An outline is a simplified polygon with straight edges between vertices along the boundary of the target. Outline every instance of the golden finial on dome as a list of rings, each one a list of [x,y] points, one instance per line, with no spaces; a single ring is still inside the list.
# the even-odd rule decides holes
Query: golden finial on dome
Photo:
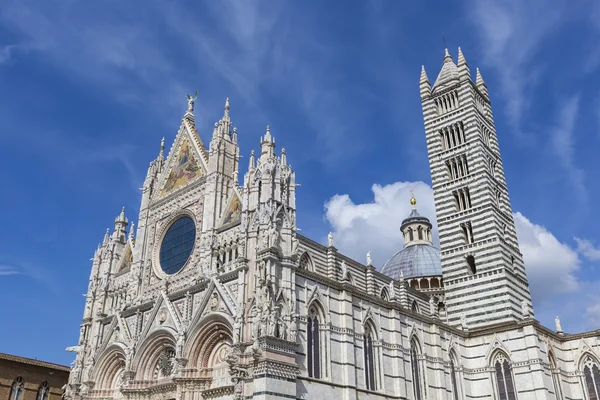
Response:
[[[410,204],[411,204],[413,209],[416,209],[416,203],[417,203],[415,198],[414,196],[413,189],[410,190],[411,194]]]

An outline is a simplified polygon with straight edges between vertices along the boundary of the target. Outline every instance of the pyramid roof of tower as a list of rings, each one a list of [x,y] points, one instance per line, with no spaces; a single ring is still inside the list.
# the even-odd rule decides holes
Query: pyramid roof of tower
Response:
[[[433,86],[432,90],[439,90],[458,82],[459,78],[458,67],[453,61],[447,50],[445,55],[443,65]]]

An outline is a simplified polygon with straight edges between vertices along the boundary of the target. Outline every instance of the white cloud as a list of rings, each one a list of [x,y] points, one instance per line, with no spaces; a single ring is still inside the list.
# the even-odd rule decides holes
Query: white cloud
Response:
[[[596,261],[600,260],[600,248],[597,248],[592,241],[575,237],[574,238],[577,244],[577,251],[587,258],[588,260],[592,261]]]
[[[411,213],[410,197],[412,188],[417,202],[417,209],[420,214],[429,218],[434,225],[434,236],[437,232],[432,188],[424,182],[398,182],[383,186],[376,184],[371,187],[374,197],[373,203],[355,204],[347,194],[335,195],[325,204],[326,217],[333,229],[335,244],[343,253],[359,261],[364,263],[367,251],[371,251],[374,265],[379,268],[397,251],[403,248],[402,234],[399,229],[403,219]]]
[[[388,258],[403,247],[403,241],[399,228],[401,221],[410,214],[410,189],[414,188],[419,213],[429,218],[434,225],[434,236],[437,240],[436,215],[433,200],[433,192],[429,185],[423,182],[398,182],[384,186],[373,185],[372,189],[374,197],[373,201],[356,205],[347,194],[334,195],[325,205],[326,218],[332,227],[336,247],[343,253],[363,263],[367,251],[371,251],[375,266],[380,269]],[[579,285],[576,275],[581,263],[577,251],[560,241],[550,232],[542,226],[533,223],[520,213],[515,213],[514,217],[521,250],[524,258],[534,301],[539,304],[553,296],[576,291]]]
[[[513,214],[520,247],[525,263],[532,296],[535,302],[542,302],[555,295],[577,291],[580,284],[576,276],[581,263],[577,252],[566,244],[562,243],[550,232],[545,227],[533,223],[519,212]]]

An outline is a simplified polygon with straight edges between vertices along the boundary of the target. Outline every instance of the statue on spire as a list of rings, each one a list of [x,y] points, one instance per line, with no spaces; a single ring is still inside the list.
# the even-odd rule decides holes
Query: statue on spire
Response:
[[[194,104],[198,96],[198,92],[197,89],[193,97],[192,95],[186,94],[187,104],[188,102],[188,107],[187,111],[188,113],[192,113],[194,108]]]

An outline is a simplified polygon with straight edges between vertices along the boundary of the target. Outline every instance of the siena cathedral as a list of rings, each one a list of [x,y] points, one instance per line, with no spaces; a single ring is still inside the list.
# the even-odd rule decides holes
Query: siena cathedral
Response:
[[[296,176],[286,159],[286,150],[277,151],[270,127],[260,139],[260,152],[251,152],[243,181],[238,180],[240,151],[227,100],[222,118],[214,125],[208,148],[204,145],[194,121],[194,96],[187,96],[188,106],[171,148],[166,153],[163,139],[157,158],[150,163],[143,187],[137,227],[121,211],[94,254],[78,344],[67,349],[76,353],[65,395],[66,399],[196,400],[207,399],[302,399],[518,400],[569,399],[600,400],[600,331],[572,334],[563,332],[558,317],[552,330],[541,325],[534,317],[526,270],[519,248],[487,87],[478,69],[474,79],[460,48],[456,63],[446,49],[441,69],[433,85],[422,67],[419,85],[441,248],[433,246],[431,220],[418,212],[417,199],[411,197],[412,211],[399,226],[404,238],[403,247],[379,268],[372,264],[370,253],[360,262],[337,251],[332,233],[325,245],[300,235],[296,226]]]

